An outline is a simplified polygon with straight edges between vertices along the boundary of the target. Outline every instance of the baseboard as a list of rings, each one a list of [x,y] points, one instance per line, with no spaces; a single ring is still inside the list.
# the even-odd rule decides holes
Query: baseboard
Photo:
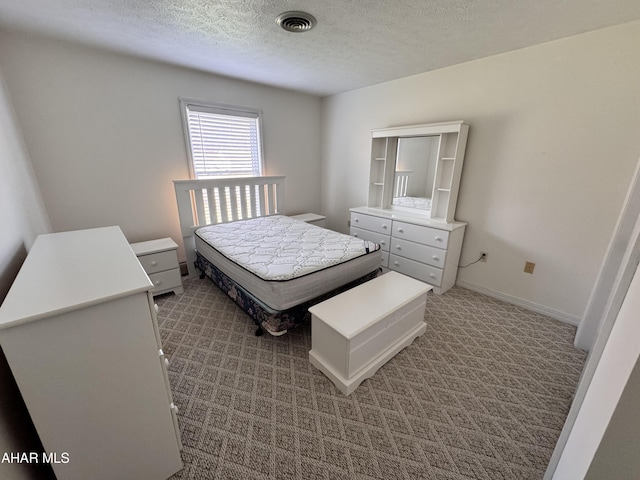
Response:
[[[555,310],[532,302],[484,287],[473,283],[462,280],[458,280],[455,284],[461,287],[496,299],[545,315],[562,322],[570,324],[574,326],[578,326],[581,320],[579,317]]]

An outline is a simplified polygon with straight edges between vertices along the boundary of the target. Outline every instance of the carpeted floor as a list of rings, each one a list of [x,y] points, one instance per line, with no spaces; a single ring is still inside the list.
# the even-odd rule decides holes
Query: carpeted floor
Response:
[[[572,346],[574,327],[456,286],[442,296],[428,294],[426,317],[428,331],[390,361],[346,398],[325,376],[309,364],[310,328],[304,326],[281,337],[254,336],[255,324],[208,280],[186,280],[184,294],[158,297],[160,327],[165,351],[171,359],[169,374],[182,433],[184,469],[172,479],[425,479],[444,480],[481,479],[486,480],[541,479],[567,414],[586,355]]]

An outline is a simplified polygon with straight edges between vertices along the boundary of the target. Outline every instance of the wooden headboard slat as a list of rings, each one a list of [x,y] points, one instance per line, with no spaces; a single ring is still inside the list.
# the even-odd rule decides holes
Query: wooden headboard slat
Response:
[[[260,177],[237,177],[191,180],[178,180],[174,181],[181,230],[190,274],[194,271],[193,264],[195,260],[195,244],[194,233],[196,229],[208,225],[231,222],[237,220],[277,214],[285,214],[284,183],[285,176],[264,176]]]

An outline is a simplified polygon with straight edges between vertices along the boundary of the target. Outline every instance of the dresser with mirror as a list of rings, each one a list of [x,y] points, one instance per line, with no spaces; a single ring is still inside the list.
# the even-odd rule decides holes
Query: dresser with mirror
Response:
[[[405,126],[372,130],[369,192],[367,207],[350,208],[350,233],[354,236],[379,243],[383,250],[382,267],[399,272],[426,282],[434,287],[434,292],[442,294],[455,284],[466,223],[455,221],[455,213],[469,126],[461,121]]]

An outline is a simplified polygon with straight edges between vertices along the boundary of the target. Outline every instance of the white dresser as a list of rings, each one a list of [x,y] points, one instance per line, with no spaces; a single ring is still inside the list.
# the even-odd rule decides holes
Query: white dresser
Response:
[[[366,207],[350,208],[350,235],[380,244],[383,251],[382,266],[394,270],[432,285],[434,292],[440,294],[445,292],[455,284],[466,223],[462,222],[447,223],[391,209],[382,209]]]
[[[38,236],[0,310],[0,343],[48,457],[59,459],[51,465],[58,479],[165,479],[182,468],[180,453],[181,446],[176,414],[169,385],[151,293],[152,285],[118,226]]]

